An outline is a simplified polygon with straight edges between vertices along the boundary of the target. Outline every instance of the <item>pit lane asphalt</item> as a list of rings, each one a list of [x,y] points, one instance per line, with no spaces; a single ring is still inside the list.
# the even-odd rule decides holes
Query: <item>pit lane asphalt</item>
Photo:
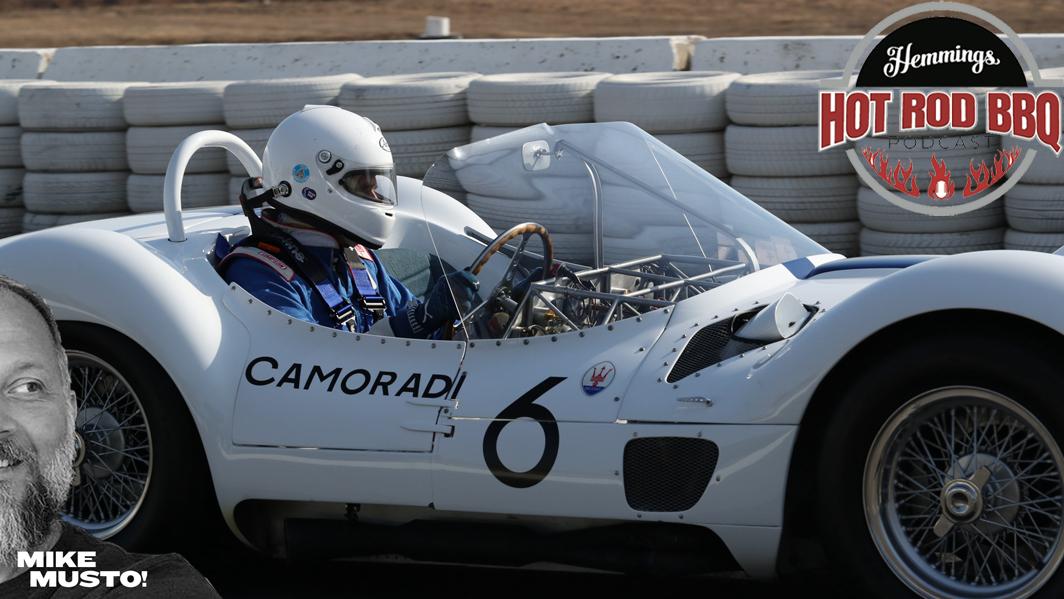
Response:
[[[785,594],[804,594],[790,584],[761,582],[731,577],[705,577],[694,579],[661,578],[591,573],[395,563],[338,561],[311,563],[288,563],[276,560],[256,559],[228,565],[217,563],[201,568],[225,599],[267,599],[295,597],[333,598],[348,597],[392,599],[396,596],[460,596],[464,599],[478,598],[521,597],[547,599],[553,594],[592,591],[594,596],[659,598],[664,597],[691,597],[692,592],[720,597],[777,598]]]

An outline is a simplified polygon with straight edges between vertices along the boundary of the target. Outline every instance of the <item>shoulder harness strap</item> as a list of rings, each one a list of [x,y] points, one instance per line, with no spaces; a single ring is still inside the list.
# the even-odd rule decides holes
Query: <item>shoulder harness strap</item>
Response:
[[[253,259],[268,266],[278,273],[286,282],[291,282],[295,276],[295,271],[284,262],[272,254],[258,247],[241,245],[231,250],[225,257],[219,265],[223,268],[236,257],[245,257]]]
[[[360,303],[362,307],[373,313],[376,321],[385,315],[387,305],[386,300],[381,294],[374,279],[368,272],[362,257],[362,252],[345,247],[343,254],[345,262],[351,273],[356,288],[360,296]],[[372,257],[366,252],[368,259],[373,262]]]
[[[351,303],[345,299],[330,279],[325,269],[319,261],[310,256],[300,244],[282,231],[277,230],[280,235],[267,237],[258,234],[254,234],[243,240],[224,258],[220,266],[224,267],[231,259],[244,257],[254,259],[272,268],[289,283],[298,274],[311,283],[314,291],[326,305],[336,324],[353,331],[355,311]]]
[[[343,297],[328,275],[326,267],[308,253],[303,246],[290,235],[262,218],[255,212],[255,208],[260,207],[277,192],[286,195],[282,189],[267,190],[257,196],[249,197],[253,189],[261,189],[261,180],[249,180],[243,185],[240,201],[253,233],[241,245],[248,244],[268,253],[312,283],[315,291],[328,307],[337,323],[349,329],[354,327],[355,310],[351,303]],[[360,304],[374,315],[375,319],[383,317],[386,307],[384,297],[380,295],[372,278],[366,273],[364,264],[359,261],[356,269],[353,264],[350,269],[356,288],[360,296]],[[346,249],[343,255],[348,256]]]

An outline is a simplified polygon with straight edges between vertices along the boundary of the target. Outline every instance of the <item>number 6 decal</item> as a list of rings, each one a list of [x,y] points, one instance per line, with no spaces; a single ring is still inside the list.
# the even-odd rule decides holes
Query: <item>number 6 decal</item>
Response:
[[[505,408],[488,427],[483,444],[483,451],[486,464],[494,476],[501,482],[511,487],[522,489],[536,485],[546,477],[552,468],[557,457],[560,442],[558,425],[555,416],[545,407],[534,403],[539,397],[564,380],[567,377],[548,377]],[[536,420],[541,427],[545,438],[543,454],[533,468],[525,472],[518,472],[511,470],[502,463],[498,454],[498,440],[503,429],[513,421],[520,418],[528,418]]]

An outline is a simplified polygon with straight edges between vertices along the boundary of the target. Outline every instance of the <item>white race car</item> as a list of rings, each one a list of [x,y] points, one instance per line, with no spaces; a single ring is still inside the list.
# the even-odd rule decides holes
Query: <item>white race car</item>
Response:
[[[0,241],[0,270],[42,292],[59,319],[80,404],[81,481],[69,501],[66,519],[134,548],[197,530],[216,506],[237,538],[272,555],[334,557],[398,555],[413,559],[521,566],[545,561],[606,570],[695,574],[739,570],[758,578],[825,564],[877,595],[941,597],[1062,596],[1064,543],[1064,257],[1026,252],[994,251],[944,257],[847,258],[832,254],[631,124],[613,123],[529,128],[451,150],[421,181],[400,178],[396,228],[380,259],[418,294],[439,274],[469,265],[483,283],[475,307],[436,340],[401,339],[340,331],[289,318],[218,276],[215,251],[250,233],[239,206],[181,212],[180,184],[186,162],[199,146],[226,146],[257,176],[261,164],[246,144],[223,132],[200,132],[179,145],[167,176],[166,213],[82,223]],[[460,202],[483,208],[500,235]]]

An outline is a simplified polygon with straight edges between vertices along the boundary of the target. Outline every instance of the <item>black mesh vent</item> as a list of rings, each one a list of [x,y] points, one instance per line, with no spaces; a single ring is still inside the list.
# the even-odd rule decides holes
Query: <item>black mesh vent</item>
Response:
[[[711,441],[697,438],[677,437],[649,437],[633,439],[627,443],[624,453],[624,483],[627,502],[633,510],[657,512],[674,512],[685,511],[693,507],[702,496],[714,472],[718,458],[718,446]]]
[[[681,353],[666,379],[670,383],[677,381],[707,367],[744,352],[760,347],[762,343],[741,340],[733,337],[733,331],[747,321],[758,311],[754,311],[739,316],[714,323],[704,327],[697,332]]]

